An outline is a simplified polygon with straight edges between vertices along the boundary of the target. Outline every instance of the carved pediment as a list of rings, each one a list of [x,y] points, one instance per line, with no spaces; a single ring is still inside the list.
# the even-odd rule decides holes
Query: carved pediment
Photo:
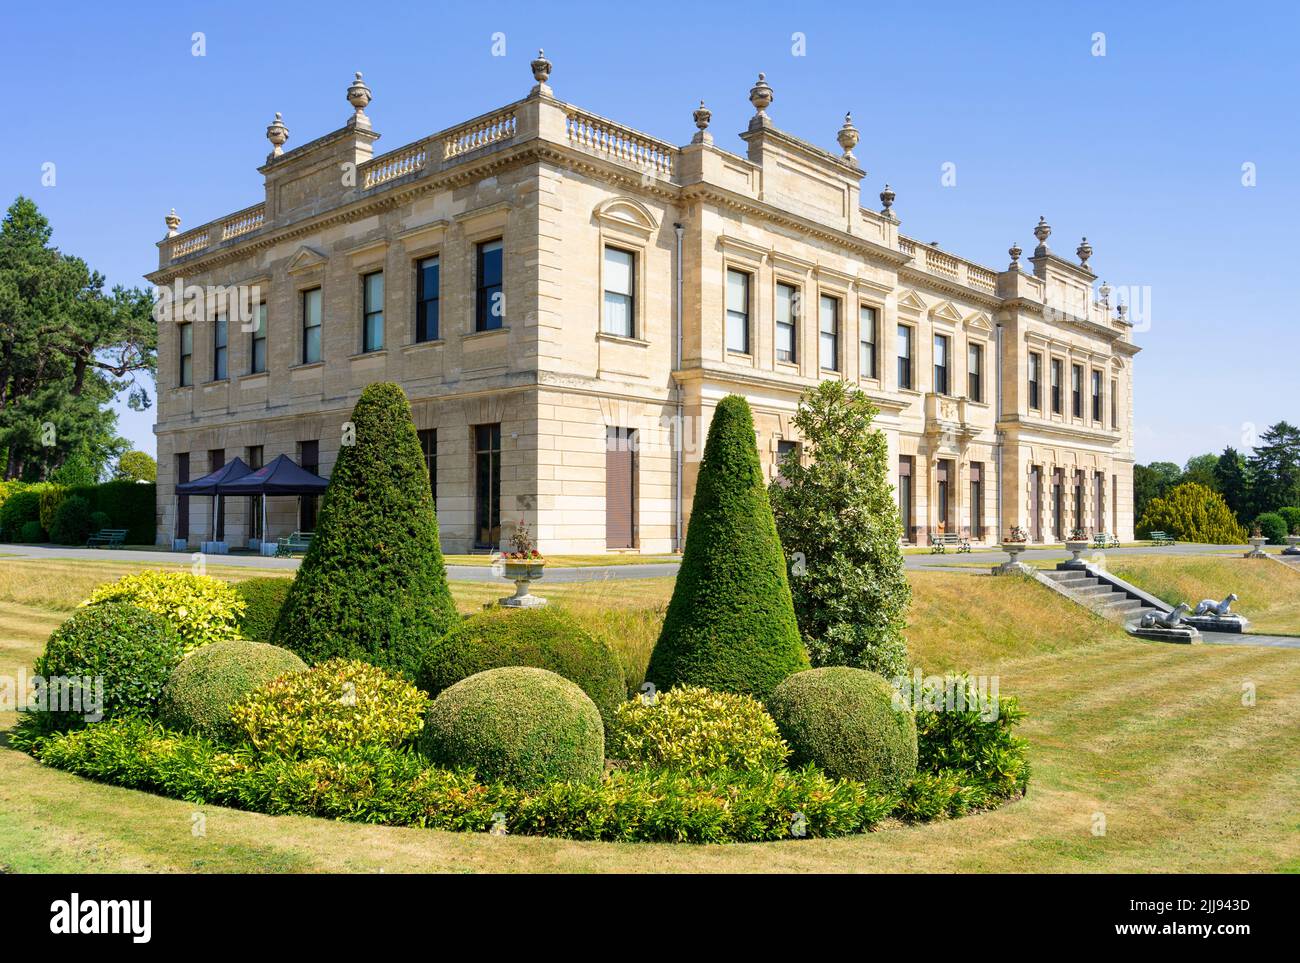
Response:
[[[963,318],[959,310],[949,301],[944,301],[930,309],[929,313],[932,319],[936,319],[946,321],[955,325],[962,322]]]
[[[987,333],[992,333],[993,327],[991,319],[987,312],[978,311],[967,316],[964,320],[965,327],[971,330],[979,331]]]
[[[658,228],[659,224],[653,213],[641,202],[629,197],[615,197],[602,202],[593,211],[593,218],[607,226],[628,229],[647,236]]]
[[[288,273],[293,274],[302,273],[323,265],[329,260],[325,254],[314,248],[304,245],[291,258],[286,269]]]
[[[925,301],[914,290],[905,290],[898,293],[896,304],[900,310],[916,313],[922,313],[926,311],[928,307]]]

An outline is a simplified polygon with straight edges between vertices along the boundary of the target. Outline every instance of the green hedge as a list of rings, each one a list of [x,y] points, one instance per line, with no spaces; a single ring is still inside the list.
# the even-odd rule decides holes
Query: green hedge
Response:
[[[1272,512],[1265,512],[1256,517],[1254,524],[1268,540],[1268,544],[1273,545],[1285,544],[1285,537],[1288,533],[1287,522],[1281,514]]]
[[[936,776],[950,772],[961,773],[963,783],[977,788],[993,800],[1020,796],[1027,790],[1030,774],[1026,740],[1013,734],[1014,727],[1026,716],[1014,697],[994,697],[995,693],[981,692],[966,675],[954,675],[928,680],[917,692],[911,685],[900,690],[911,695],[911,704],[915,706],[918,749],[917,770]]]
[[[8,482],[1,493],[5,496],[0,504],[0,538],[11,543],[22,538],[22,526],[29,521],[38,521],[46,532],[50,531],[60,505],[70,497],[85,499],[90,516],[101,512],[108,522],[100,527],[128,529],[127,542],[131,544],[153,544],[156,536],[156,485],[151,483],[136,483],[118,480],[98,484],[66,487],[45,483]]]
[[[1283,518],[1287,529],[1287,534],[1300,534],[1300,507],[1292,507],[1288,506],[1277,509],[1277,514]]]
[[[293,583],[293,578],[273,577],[258,577],[235,583],[235,590],[245,603],[244,612],[238,617],[238,629],[244,638],[268,643],[272,637],[278,617]]]

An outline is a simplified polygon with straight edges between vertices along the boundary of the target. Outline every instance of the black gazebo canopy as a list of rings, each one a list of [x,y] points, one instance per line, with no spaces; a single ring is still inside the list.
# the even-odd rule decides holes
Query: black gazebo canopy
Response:
[[[188,495],[211,496],[226,493],[224,489],[218,490],[221,486],[238,480],[250,474],[252,470],[239,456],[207,475],[195,480],[176,485],[175,491],[176,495]]]
[[[285,455],[281,454],[263,467],[219,484],[219,495],[313,495],[322,494],[328,486],[328,481],[302,468]]]

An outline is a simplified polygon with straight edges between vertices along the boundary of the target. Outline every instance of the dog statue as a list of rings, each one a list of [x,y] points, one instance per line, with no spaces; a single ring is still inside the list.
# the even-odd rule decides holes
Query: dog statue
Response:
[[[1238,597],[1234,592],[1218,603],[1211,599],[1207,599],[1200,601],[1192,615],[1198,616],[1207,615],[1222,618],[1231,614],[1230,609],[1232,603],[1237,601]]]

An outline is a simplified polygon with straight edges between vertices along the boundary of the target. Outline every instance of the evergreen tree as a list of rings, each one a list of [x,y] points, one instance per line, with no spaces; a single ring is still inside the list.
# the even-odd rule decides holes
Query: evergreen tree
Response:
[[[1215,471],[1218,461],[1218,457],[1211,453],[1195,456],[1188,459],[1178,480],[1178,484],[1193,482],[1204,486],[1212,490],[1219,491]]]
[[[1182,471],[1173,462],[1154,462],[1147,465],[1135,465],[1133,473],[1134,508],[1134,518],[1141,518],[1150,502],[1155,499],[1163,497],[1178,481]]]
[[[1215,487],[1220,493],[1238,521],[1243,523],[1249,512],[1249,492],[1245,460],[1235,448],[1227,446],[1219,457],[1214,468]]]
[[[1153,531],[1164,531],[1180,541],[1209,544],[1244,544],[1248,533],[1233,515],[1222,496],[1199,484],[1187,483],[1173,487],[1165,497],[1153,499],[1136,525],[1136,532],[1139,538],[1145,538]]]
[[[1278,508],[1300,504],[1300,429],[1282,420],[1264,432],[1247,463],[1250,481],[1252,506],[1255,513],[1271,512]]]
[[[272,641],[301,655],[311,665],[336,657],[361,659],[414,680],[429,642],[443,634],[458,618],[447,583],[428,475],[406,397],[396,384],[376,383],[365,388],[352,413],[356,443],[342,447],[323,499],[314,538],[278,618]]]
[[[779,536],[792,565],[791,590],[800,629],[813,666],[849,666],[870,669],[888,678],[907,672],[907,653],[903,634],[911,596],[900,547],[901,523],[889,472],[887,443],[882,433],[871,426],[878,411],[861,391],[834,378],[806,392],[794,419],[806,451],[788,454],[769,490]]]
[[[646,677],[660,688],[694,685],[764,698],[791,673],[810,667],[795,617],[785,564],[759,462],[750,407],[744,398],[733,395],[721,400],[714,414],[699,470],[682,562],[662,630],[650,659]]]

